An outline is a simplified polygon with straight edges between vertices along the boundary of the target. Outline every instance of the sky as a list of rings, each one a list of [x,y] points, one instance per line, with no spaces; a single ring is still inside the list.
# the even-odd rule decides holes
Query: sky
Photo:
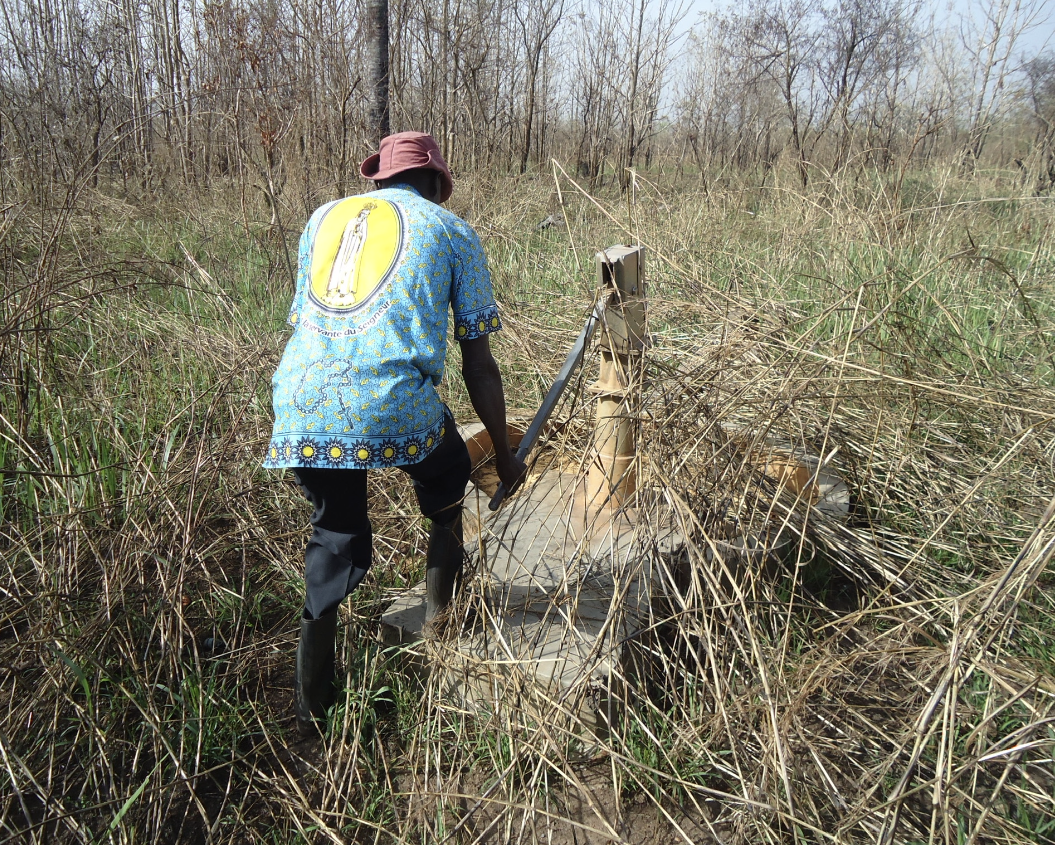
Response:
[[[1023,6],[1032,5],[1039,10],[1035,24],[1019,41],[1019,51],[1028,57],[1033,56],[1047,49],[1055,51],[1055,0],[1022,0]],[[924,18],[933,15],[936,24],[941,27],[973,14],[977,16],[983,5],[992,5],[1000,0],[922,0]],[[688,13],[682,23],[682,33],[687,33],[707,13],[740,5],[722,0],[689,0]]]

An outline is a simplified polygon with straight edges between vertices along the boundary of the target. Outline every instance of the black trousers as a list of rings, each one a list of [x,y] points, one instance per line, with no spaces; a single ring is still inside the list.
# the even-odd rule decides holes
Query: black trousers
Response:
[[[368,517],[367,470],[345,469],[326,469],[300,467],[292,469],[297,483],[314,509],[311,519],[313,530],[305,551],[305,571],[306,593],[304,619],[317,619],[333,611],[363,580],[372,563],[372,528]],[[460,516],[461,504],[471,471],[470,456],[452,418],[448,414],[444,439],[427,457],[415,464],[396,467],[411,476],[422,515],[443,525],[450,525]]]

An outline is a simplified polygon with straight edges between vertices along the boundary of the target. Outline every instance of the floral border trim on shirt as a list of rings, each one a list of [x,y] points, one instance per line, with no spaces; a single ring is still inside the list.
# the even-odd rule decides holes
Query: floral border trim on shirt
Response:
[[[429,429],[406,436],[369,437],[349,435],[320,436],[313,434],[292,434],[272,438],[263,466],[267,468],[306,467],[340,469],[365,469],[414,464],[428,456],[446,435],[446,420],[442,419],[439,423]]]
[[[491,306],[470,313],[458,316],[455,321],[454,334],[456,340],[461,341],[472,340],[492,332],[500,330],[502,326],[497,306]]]

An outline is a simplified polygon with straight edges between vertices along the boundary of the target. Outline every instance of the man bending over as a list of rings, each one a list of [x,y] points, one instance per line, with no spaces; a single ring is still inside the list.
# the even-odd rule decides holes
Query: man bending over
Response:
[[[461,502],[470,472],[470,458],[450,413],[435,390],[443,375],[450,308],[453,312],[455,337],[461,346],[463,376],[472,405],[493,440],[499,477],[512,490],[526,472],[507,439],[504,395],[499,370],[489,348],[488,334],[501,328],[484,253],[476,233],[465,221],[441,207],[453,191],[453,178],[432,136],[406,131],[386,138],[360,168],[361,175],[376,182],[379,190],[330,202],[313,213],[300,240],[297,286],[289,317],[293,332],[272,381],[275,424],[264,467],[290,469],[313,508],[311,537],[305,552],[306,596],[296,660],[295,708],[299,729],[310,734],[335,701],[334,674],[337,607],[363,580],[372,562],[372,534],[367,512],[367,470],[395,467],[411,476],[422,514],[432,521],[426,563],[427,623],[450,603],[462,563]]]

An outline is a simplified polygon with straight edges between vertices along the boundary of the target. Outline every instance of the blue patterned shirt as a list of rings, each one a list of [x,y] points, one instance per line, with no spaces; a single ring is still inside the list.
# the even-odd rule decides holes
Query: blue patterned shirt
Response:
[[[288,320],[294,331],[272,380],[275,423],[264,467],[372,468],[416,463],[428,455],[444,436],[445,408],[436,390],[444,372],[449,307],[453,310],[455,338],[468,341],[501,328],[483,250],[475,231],[461,218],[421,197],[411,186],[401,185],[328,203],[313,213],[299,242],[297,287]]]

